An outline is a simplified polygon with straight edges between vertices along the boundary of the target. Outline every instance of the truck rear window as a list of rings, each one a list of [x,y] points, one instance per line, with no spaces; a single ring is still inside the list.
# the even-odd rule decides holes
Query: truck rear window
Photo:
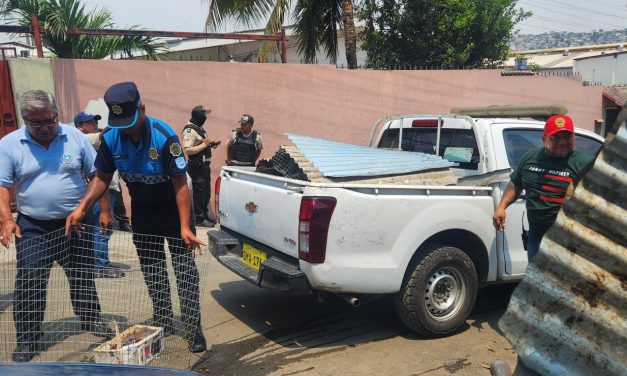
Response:
[[[542,146],[542,130],[538,129],[508,129],[503,131],[505,147],[509,163],[511,168],[515,168],[518,164],[522,156],[529,150]],[[594,157],[602,145],[600,141],[576,133],[576,150]]]
[[[479,155],[477,144],[473,130],[465,129],[450,129],[442,128],[440,135],[440,146],[438,155],[445,155],[446,148],[465,148],[472,149],[472,155],[469,162],[461,162],[458,160],[451,160],[460,164],[458,168],[474,170],[478,169]],[[420,152],[428,154],[435,154],[437,134],[436,128],[403,128],[403,139],[400,147],[404,151]],[[392,128],[384,130],[377,148],[398,149],[399,141],[399,128]]]

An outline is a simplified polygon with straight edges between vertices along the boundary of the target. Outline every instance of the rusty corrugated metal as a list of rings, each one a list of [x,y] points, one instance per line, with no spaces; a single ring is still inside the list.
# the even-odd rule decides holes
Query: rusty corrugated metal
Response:
[[[608,138],[593,166],[576,189],[573,198],[566,202],[555,223],[542,240],[540,251],[529,266],[525,277],[512,296],[508,309],[498,324],[514,347],[525,365],[543,375],[627,375],[627,172],[627,126],[623,110],[620,126]]]

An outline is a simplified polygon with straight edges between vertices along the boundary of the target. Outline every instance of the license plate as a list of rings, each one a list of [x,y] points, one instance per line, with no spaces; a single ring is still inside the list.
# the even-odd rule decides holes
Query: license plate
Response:
[[[242,257],[243,262],[251,267],[256,270],[259,270],[261,263],[267,259],[267,254],[257,249],[250,245],[244,243],[242,249],[243,252]]]

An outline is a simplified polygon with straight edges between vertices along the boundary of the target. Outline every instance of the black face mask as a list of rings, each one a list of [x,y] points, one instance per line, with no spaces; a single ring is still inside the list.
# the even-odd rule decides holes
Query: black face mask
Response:
[[[207,118],[206,114],[192,114],[192,122],[197,125],[200,126],[201,126],[205,123]]]

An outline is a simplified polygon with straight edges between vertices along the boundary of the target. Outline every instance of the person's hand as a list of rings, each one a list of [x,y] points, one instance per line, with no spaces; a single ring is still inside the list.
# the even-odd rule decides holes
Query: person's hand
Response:
[[[14,233],[17,238],[22,238],[20,227],[12,220],[7,220],[9,221],[4,222],[0,231],[0,242],[4,247],[8,248],[12,240]]]
[[[207,138],[203,138],[202,142],[207,146],[212,146],[213,142],[211,139]]]
[[[213,148],[217,148],[221,143],[221,141],[214,141],[211,143],[211,147]]]
[[[81,237],[81,232],[80,234],[81,228],[80,223],[87,213],[79,207],[78,207],[67,217],[66,221],[65,232],[65,236],[69,238],[71,234],[71,230],[74,230],[79,238]]]
[[[506,220],[506,213],[505,209],[498,207],[495,211],[493,215],[493,224],[496,230],[501,231],[505,230]]]
[[[186,228],[181,230],[181,238],[185,244],[188,249],[193,250],[200,246],[201,245],[206,245],[206,244],[196,237],[193,233],[189,228]]]
[[[110,212],[108,211],[101,211],[99,219],[99,223],[100,233],[104,235],[105,234],[106,234],[111,230],[112,226],[112,216]]]

